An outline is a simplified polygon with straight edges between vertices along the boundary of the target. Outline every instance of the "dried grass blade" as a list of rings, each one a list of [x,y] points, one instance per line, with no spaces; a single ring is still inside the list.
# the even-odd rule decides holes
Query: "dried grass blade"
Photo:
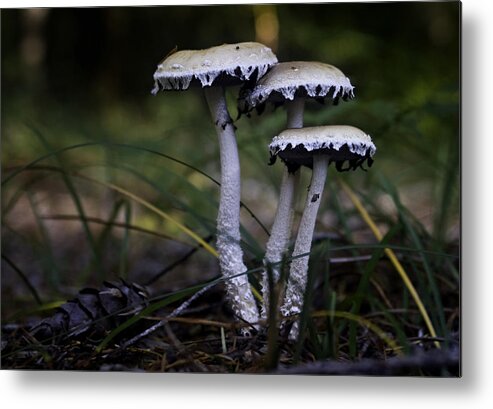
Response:
[[[111,189],[123,195],[128,197],[147,208],[169,222],[173,224],[201,245],[207,251],[215,257],[218,257],[217,251],[201,237],[190,229],[168,214],[142,198],[123,188],[112,183],[102,181],[86,176],[78,175],[78,176]]]
[[[386,248],[384,251],[401,278],[416,304],[430,333],[431,337],[436,338],[437,334],[432,323],[428,313],[419,295],[402,265],[399,261],[395,254],[390,248]],[[375,223],[357,196],[347,184],[340,180],[339,182],[344,191],[348,196],[355,207],[360,214],[362,218],[371,230],[378,241],[382,240],[383,236]],[[435,347],[440,348],[440,344],[435,341]]]

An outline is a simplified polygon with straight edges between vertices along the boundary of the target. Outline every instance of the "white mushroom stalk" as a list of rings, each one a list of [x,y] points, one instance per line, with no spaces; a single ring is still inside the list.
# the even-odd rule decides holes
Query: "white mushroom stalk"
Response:
[[[165,89],[183,90],[195,84],[204,88],[207,101],[219,141],[221,168],[221,177],[220,200],[217,221],[217,246],[221,273],[226,278],[225,284],[230,304],[236,316],[255,327],[259,317],[258,310],[246,274],[247,269],[243,261],[243,253],[240,243],[240,207],[241,185],[240,166],[234,126],[227,108],[223,87],[230,85],[236,85],[249,80],[255,80],[264,75],[270,66],[277,63],[277,59],[270,49],[262,44],[249,42],[249,43],[228,44],[203,50],[185,50],[174,53],[160,63],[154,75],[155,86],[152,92],[157,93],[160,88]],[[249,333],[249,328],[244,328],[243,333]]]
[[[331,162],[335,162],[337,170],[343,170],[342,165],[346,162],[350,163],[346,170],[362,167],[366,161],[370,167],[376,149],[370,137],[357,128],[349,126],[324,126],[298,129],[287,129],[273,139],[270,147],[273,158],[280,157],[289,166],[295,167],[306,166],[312,168],[312,177],[294,247],[284,302],[281,308],[282,315],[286,317],[299,314],[302,310],[307,280],[309,257],[316,220],[321,201],[328,168]],[[299,331],[299,321],[295,321],[288,337],[293,340],[297,338]]]
[[[241,239],[240,230],[240,190],[241,182],[240,165],[234,127],[229,116],[224,95],[224,89],[220,87],[205,88],[206,97],[215,126],[219,141],[221,170],[221,182],[220,197],[217,221],[217,248],[219,256],[219,261],[222,274],[229,279],[225,281],[226,289],[234,312],[242,319],[248,323],[255,323],[259,320],[258,310],[249,284],[247,275],[242,275],[230,278],[248,270],[243,261],[243,253],[240,243]]]
[[[281,312],[284,317],[301,314],[307,281],[307,276],[309,259],[308,255],[301,257],[299,255],[309,254],[311,249],[313,234],[324,188],[329,160],[327,156],[323,154],[315,154],[313,158],[313,173],[297,235],[291,261],[288,283],[286,289],[283,305],[281,307]],[[296,320],[291,328],[290,339],[296,339],[299,332],[299,324]]]
[[[294,213],[293,206],[297,182],[299,178],[299,172],[289,173],[287,166],[283,172],[282,180],[277,209],[270,236],[266,245],[266,250],[264,258],[264,269],[262,273],[262,288],[263,302],[261,312],[261,318],[266,319],[268,315],[270,299],[269,273],[272,274],[271,280],[274,285],[278,283],[281,272],[282,261],[287,251],[291,234]]]
[[[268,273],[272,274],[272,283],[277,285],[281,273],[282,261],[288,249],[292,228],[294,212],[294,204],[295,192],[299,177],[299,172],[296,170],[290,172],[289,167],[285,167],[283,171],[281,186],[279,194],[279,200],[273,224],[271,230],[271,234],[267,242],[264,260],[265,268],[262,273],[262,288],[263,302],[261,310],[261,318],[266,319],[268,315],[270,298],[270,290]],[[287,128],[303,128],[304,98],[297,98],[286,103],[287,117]]]
[[[294,61],[292,62],[283,62],[276,65],[263,77],[259,80],[254,89],[246,93],[244,100],[244,107],[240,106],[240,111],[248,112],[255,107],[260,113],[266,103],[279,104],[284,104],[287,112],[287,128],[302,128],[304,123],[304,108],[306,99],[331,99],[335,101],[341,98],[346,99],[354,97],[354,88],[347,77],[337,68],[328,64],[317,62]],[[299,179],[298,166],[294,169],[287,166],[284,170],[280,192],[278,206],[270,236],[266,246],[266,252],[264,258],[265,269],[262,277],[263,307],[260,315],[265,320],[269,307],[269,300],[270,296],[268,268],[272,274],[272,282],[277,283],[280,276],[281,262],[288,249],[293,220],[295,187]]]

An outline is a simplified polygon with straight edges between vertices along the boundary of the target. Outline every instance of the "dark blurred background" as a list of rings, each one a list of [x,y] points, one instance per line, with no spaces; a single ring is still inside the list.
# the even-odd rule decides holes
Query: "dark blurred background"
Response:
[[[363,4],[347,4],[199,6],[131,7],[2,10],[2,95],[6,115],[16,99],[43,100],[35,105],[49,109],[51,101],[90,111],[97,111],[119,102],[141,105],[148,102],[152,75],[158,62],[176,45],[179,49],[207,48],[218,44],[245,41],[260,41],[271,47],[281,60],[319,60],[340,66],[356,86],[358,100],[385,99],[390,100],[402,99],[403,104],[411,102],[413,97],[409,91],[425,88],[434,90],[447,84],[457,90],[459,70],[459,2],[386,2]]]
[[[34,9],[5,9],[1,11],[2,56],[1,62],[2,164],[4,176],[53,150],[84,142],[121,142],[162,152],[185,161],[218,179],[217,145],[203,96],[199,90],[151,94],[155,67],[170,50],[205,48],[223,43],[258,41],[270,46],[281,60],[316,60],[336,65],[351,79],[357,98],[337,106],[307,105],[306,125],[347,124],[360,127],[372,136],[378,150],[374,167],[368,173],[356,172],[343,177],[371,200],[375,209],[393,218],[397,210],[382,189],[382,179],[398,189],[402,201],[440,244],[459,238],[459,168],[460,2],[435,2],[137,7]],[[78,223],[46,219],[49,215],[81,215],[64,180],[52,175],[39,178],[40,172],[22,172],[3,187],[3,250],[41,286],[48,275],[55,287],[76,284],[66,275],[89,269],[87,235]],[[89,148],[64,152],[62,160],[66,170],[85,170],[95,177],[114,182],[168,211],[205,237],[213,231],[217,200],[217,186],[190,169],[136,150]],[[284,125],[285,117],[282,109],[237,121],[243,177],[243,199],[269,229],[272,223],[281,171],[280,166],[268,167],[267,143]],[[123,268],[115,247],[106,249],[108,270],[115,274],[122,268],[134,276],[153,275],[188,249],[185,245],[154,245],[155,237],[130,241],[131,256]],[[109,217],[118,198],[98,187],[77,180],[75,187],[87,216]],[[178,237],[182,234],[134,205],[130,216],[133,223]],[[259,253],[267,237],[257,223],[245,214],[243,220],[253,256]],[[337,221],[329,203],[320,215],[321,227],[337,228]],[[11,280],[3,274],[3,291],[14,291],[16,276]],[[201,264],[217,272],[216,261],[205,255]],[[134,175],[137,170],[154,183],[153,188]],[[41,163],[62,166],[52,156]],[[228,95],[234,117],[234,90]],[[130,177],[122,168],[133,169]]]

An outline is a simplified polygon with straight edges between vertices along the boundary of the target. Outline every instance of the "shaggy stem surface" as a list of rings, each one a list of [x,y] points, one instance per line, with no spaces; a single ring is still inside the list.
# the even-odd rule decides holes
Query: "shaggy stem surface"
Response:
[[[282,260],[288,248],[293,219],[293,205],[297,181],[299,172],[295,174],[290,174],[286,168],[284,171],[277,210],[274,222],[271,231],[271,235],[267,243],[264,261],[265,268],[262,277],[262,284],[263,302],[261,318],[266,319],[269,308],[270,293],[267,266],[270,266],[270,272],[272,275],[272,281],[275,285],[279,280],[281,272]]]
[[[321,154],[315,154],[313,161],[313,171],[310,185],[293,252],[293,259],[291,263],[289,276],[284,303],[281,308],[282,316],[288,316],[301,313],[304,300],[304,295],[306,287],[309,257],[317,215],[321,201],[328,168],[328,156]],[[292,340],[297,338],[299,331],[299,322],[295,321],[290,332],[289,336]]]
[[[205,88],[206,97],[219,141],[220,152],[221,172],[220,200],[217,221],[217,248],[219,256],[219,262],[222,275],[226,278],[225,285],[230,303],[235,314],[243,320],[249,323],[255,323],[259,320],[258,310],[249,284],[247,275],[231,278],[232,276],[244,273],[247,269],[243,262],[243,252],[240,245],[241,238],[240,231],[240,202],[241,180],[239,158],[234,127],[228,111],[223,87],[213,87]]]
[[[264,266],[270,266],[272,277],[272,281],[275,285],[279,280],[282,260],[288,248],[292,228],[293,218],[293,206],[296,186],[299,179],[299,170],[291,174],[285,166],[282,180],[278,205],[273,225],[271,231],[271,235],[266,245],[266,251],[264,259]],[[287,128],[303,128],[304,98],[296,98],[292,101],[285,102],[287,114]],[[266,319],[269,308],[270,291],[269,287],[268,272],[267,268],[263,270],[262,279],[262,285],[263,303],[261,313],[262,319]]]

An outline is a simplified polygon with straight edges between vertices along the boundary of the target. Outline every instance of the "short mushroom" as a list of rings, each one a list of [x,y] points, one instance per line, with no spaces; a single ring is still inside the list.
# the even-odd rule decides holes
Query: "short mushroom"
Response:
[[[173,53],[162,61],[154,74],[155,84],[153,94],[157,93],[161,87],[164,90],[184,90],[193,85],[199,85],[204,88],[205,94],[219,140],[221,169],[220,200],[217,221],[217,246],[221,271],[226,280],[226,288],[234,313],[240,318],[248,323],[258,322],[258,310],[246,275],[238,275],[248,270],[243,262],[243,254],[240,244],[240,167],[234,125],[227,109],[224,86],[239,85],[248,81],[255,81],[262,77],[272,65],[277,64],[277,58],[270,49],[262,44],[251,42],[233,44],[226,44],[203,50],[184,50]]]
[[[264,109],[267,102],[276,106],[284,104],[287,112],[287,128],[302,128],[304,124],[304,107],[306,99],[315,99],[321,102],[332,100],[335,104],[341,98],[345,100],[354,97],[353,87],[348,79],[339,69],[332,65],[319,62],[303,61],[281,62],[276,65],[263,77],[259,80],[253,89],[244,88],[239,106],[240,113],[248,113],[255,108],[260,114]],[[280,263],[288,247],[293,219],[293,204],[295,187],[299,176],[297,169],[292,169],[288,164],[283,174],[278,205],[270,237],[267,243],[264,264],[270,265],[274,284],[279,280],[280,272]],[[261,314],[262,318],[266,318],[269,299],[269,289],[267,271],[263,271],[262,286],[264,303]]]
[[[316,219],[322,196],[328,166],[334,161],[337,170],[341,171],[360,168],[366,163],[371,166],[376,148],[369,136],[359,129],[351,126],[332,126],[311,127],[296,129],[288,129],[273,138],[270,148],[273,161],[278,157],[291,169],[295,170],[302,166],[312,168],[312,177],[293,251],[288,282],[281,312],[285,317],[300,313],[302,308],[307,279],[309,256]],[[294,339],[298,336],[299,325],[296,320],[291,329],[290,338]]]

